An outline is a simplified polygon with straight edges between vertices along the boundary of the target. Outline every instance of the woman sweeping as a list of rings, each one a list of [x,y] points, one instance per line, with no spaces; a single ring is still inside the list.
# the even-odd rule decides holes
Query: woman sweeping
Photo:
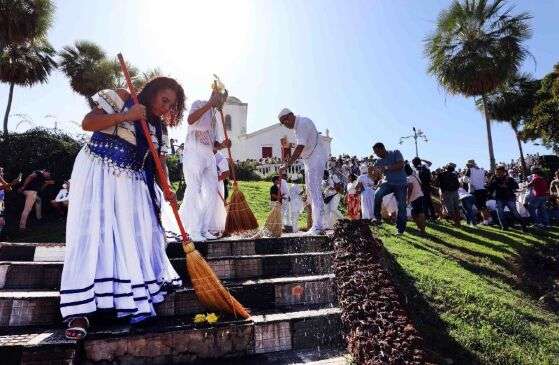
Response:
[[[166,127],[176,125],[182,118],[185,98],[183,89],[173,78],[159,77],[147,83],[139,95],[139,105],[134,105],[126,91],[102,90],[93,97],[97,107],[85,116],[82,125],[85,130],[94,132],[90,140],[77,156],[72,173],[73,190],[70,197],[66,235],[66,251],[61,283],[60,302],[62,317],[69,324],[65,335],[71,339],[82,339],[86,336],[89,322],[87,317],[98,311],[107,310],[114,312],[117,317],[129,317],[132,324],[155,315],[154,304],[162,302],[167,291],[182,284],[165,253],[165,240],[159,217],[163,194],[156,184],[153,159],[150,154],[138,120],[144,118],[148,121],[151,137],[158,150],[164,167],[168,140]],[[164,199],[175,199],[172,193]]]

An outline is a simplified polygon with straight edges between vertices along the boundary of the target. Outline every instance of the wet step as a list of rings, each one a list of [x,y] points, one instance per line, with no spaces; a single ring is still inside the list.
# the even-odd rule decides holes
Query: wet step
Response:
[[[287,309],[293,306],[335,303],[334,274],[325,274],[317,275],[248,280],[227,280],[223,283],[241,303],[251,310],[278,309]],[[60,323],[61,319],[59,309],[59,291],[9,290],[5,289],[0,292],[0,327],[7,326],[17,326],[48,325]],[[167,299],[157,307],[158,314],[162,316],[191,315],[205,310],[198,301],[192,288],[185,288],[169,295]]]
[[[332,251],[332,241],[326,236],[304,236],[300,234],[290,234],[280,238],[270,238],[250,239],[234,237],[219,240],[195,243],[196,247],[204,257],[242,256],[251,255],[263,255],[293,253],[316,252]],[[0,242],[0,261],[52,261],[59,262],[64,261],[64,251],[65,245],[61,243],[10,243]],[[183,258],[184,254],[181,243],[171,241],[166,249],[170,258]]]
[[[286,363],[288,359],[311,360],[325,360],[340,357],[343,345],[339,307],[287,312],[279,314],[267,314],[256,315],[250,320],[238,320],[219,322],[214,325],[193,325],[191,317],[160,318],[141,326],[120,325],[93,327],[88,338],[82,343],[83,351],[77,351],[78,346],[75,342],[66,340],[61,328],[38,330],[0,335],[0,354],[16,363],[48,364],[64,360],[89,364],[106,363],[162,364],[167,363],[220,363],[224,357],[233,363],[259,364]],[[320,347],[328,349],[319,357]],[[277,356],[267,356],[263,355],[277,352]],[[279,362],[282,358],[285,362]]]
[[[207,258],[208,262],[220,279],[234,279],[267,278],[282,276],[315,275],[332,273],[332,252],[310,252],[302,253],[259,255],[229,256]],[[63,262],[13,261],[0,262],[0,289],[48,289],[55,290],[59,289]],[[186,261],[184,257],[171,259],[173,266],[185,283],[189,283],[186,267]]]

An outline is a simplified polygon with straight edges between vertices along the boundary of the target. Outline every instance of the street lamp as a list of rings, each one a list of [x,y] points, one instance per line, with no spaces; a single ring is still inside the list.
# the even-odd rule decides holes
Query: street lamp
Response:
[[[428,142],[428,138],[427,137],[423,131],[414,127],[412,129],[414,134],[410,135],[401,137],[400,138],[399,144],[402,145],[403,144],[405,140],[412,138],[414,139],[415,147],[415,153],[417,158],[418,156],[418,139],[420,139],[424,141],[424,142]]]

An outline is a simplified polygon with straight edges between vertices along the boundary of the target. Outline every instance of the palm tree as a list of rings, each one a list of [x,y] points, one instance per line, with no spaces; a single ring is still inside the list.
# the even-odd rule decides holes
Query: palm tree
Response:
[[[59,54],[60,58],[59,64],[62,71],[67,75],[70,80],[70,85],[75,92],[85,97],[91,107],[93,104],[92,96],[98,91],[103,89],[112,87],[113,83],[113,71],[114,67],[113,63],[107,60],[104,52],[97,44],[87,41],[81,40],[75,42],[74,46],[65,46]]]
[[[436,31],[426,39],[425,52],[429,62],[428,72],[436,77],[439,83],[451,94],[459,94],[469,97],[481,97],[482,103],[486,105],[487,94],[491,93],[517,72],[522,62],[529,53],[523,45],[524,41],[530,37],[531,33],[528,22],[531,16],[526,13],[511,15],[512,9],[505,6],[506,0],[495,0],[491,2],[487,0],[455,0],[449,8],[441,12],[438,19]],[[484,106],[490,162],[492,170],[495,168],[495,162],[489,114]]]
[[[40,38],[46,36],[46,32],[51,25],[54,14],[55,7],[50,0],[0,0],[0,49],[4,49],[8,45],[20,43],[36,38]]]
[[[148,70],[149,71],[141,72],[137,77],[137,82],[139,86],[138,88],[140,89],[146,84],[153,79],[157,77],[163,76],[163,72],[157,67],[153,68]]]
[[[7,107],[4,115],[3,132],[6,136],[8,132],[8,121],[13,97],[13,93],[15,85],[30,87],[37,83],[45,83],[52,70],[56,67],[56,63],[54,59],[56,52],[46,39],[41,38],[34,40],[8,46],[3,49],[3,53],[0,56],[0,81],[10,85]]]
[[[525,121],[530,119],[536,100],[536,94],[540,86],[540,81],[532,79],[530,75],[517,75],[507,81],[494,92],[486,95],[485,107],[482,99],[477,99],[476,104],[480,110],[486,109],[489,116],[492,120],[509,123],[515,134],[519,150],[523,174],[527,172],[522,146],[521,129]]]

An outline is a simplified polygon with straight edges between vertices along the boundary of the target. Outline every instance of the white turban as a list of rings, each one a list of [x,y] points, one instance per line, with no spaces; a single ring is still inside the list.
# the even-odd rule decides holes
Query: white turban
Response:
[[[292,111],[291,110],[287,108],[283,108],[279,113],[278,115],[278,119],[280,119],[285,116],[292,113]]]

